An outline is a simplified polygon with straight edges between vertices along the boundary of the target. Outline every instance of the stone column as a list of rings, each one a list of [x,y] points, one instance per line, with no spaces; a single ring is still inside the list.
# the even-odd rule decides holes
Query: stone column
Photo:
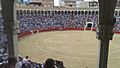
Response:
[[[107,68],[108,57],[109,49],[109,41],[112,40],[113,34],[113,30],[114,20],[113,22],[114,16],[114,12],[117,0],[99,0],[99,21],[97,33],[97,37],[100,41],[99,50],[98,67],[96,68]]]
[[[18,52],[17,45],[17,39],[18,41],[17,36],[18,26],[15,26],[19,24],[17,24],[16,15],[16,9],[15,8],[16,4],[15,0],[1,0],[2,10],[2,14],[4,22],[3,21],[4,29],[4,33],[7,34],[8,46],[8,52],[9,56],[17,56],[17,50]]]

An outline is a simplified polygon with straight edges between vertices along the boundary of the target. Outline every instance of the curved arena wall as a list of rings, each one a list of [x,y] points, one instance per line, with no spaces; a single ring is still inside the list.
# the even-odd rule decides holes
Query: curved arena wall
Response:
[[[72,30],[79,30],[84,31],[84,28],[72,28],[74,27],[70,28],[59,28],[55,27],[57,28],[53,28],[41,29],[35,29],[31,31],[20,33],[19,32],[18,37],[19,39],[28,35],[30,35],[36,33],[44,32],[53,31],[59,31]],[[96,31],[96,28],[93,28],[92,31]],[[86,28],[86,30],[92,30],[90,28]],[[120,32],[115,32],[113,33],[120,34]]]

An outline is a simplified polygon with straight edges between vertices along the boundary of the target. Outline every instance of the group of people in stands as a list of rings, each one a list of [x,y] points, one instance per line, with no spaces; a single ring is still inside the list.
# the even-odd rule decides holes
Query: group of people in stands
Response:
[[[18,14],[17,18],[20,22],[20,32],[32,31],[34,29],[42,29],[57,28],[62,28],[60,29],[65,28],[71,28],[69,27],[78,28],[84,28],[85,24],[87,21],[92,22],[94,23],[94,27],[97,27],[95,26],[98,22],[98,15],[87,15],[83,14],[77,15],[73,14],[75,15],[71,14],[62,14],[64,15],[60,14],[55,14],[57,15],[53,14],[55,15],[51,14],[41,14],[38,13],[34,14]]]
[[[43,63],[39,63],[33,62],[30,60],[29,59],[27,55],[25,58],[19,57],[19,59],[18,61],[16,57],[9,57],[7,60],[7,62],[0,65],[0,68],[65,68],[63,62],[58,60],[55,60],[51,58],[49,58]]]
[[[7,40],[6,35],[5,33],[4,35],[3,28],[4,28],[3,25],[3,20],[1,15],[0,18],[0,65],[2,61],[3,63],[5,59],[6,60],[8,56],[6,45]]]
[[[93,27],[96,27],[96,24],[98,24],[98,15],[94,14],[95,15],[91,14],[71,14],[67,13],[61,14],[54,14],[38,13],[24,13],[26,14],[22,13],[23,14],[19,13],[17,15],[17,19],[19,20],[19,24],[20,30],[19,28],[19,33],[29,32],[36,29],[45,30],[43,29],[58,28],[62,29],[65,28],[84,28],[85,25],[87,21],[89,22],[93,22],[93,24],[94,22]],[[6,60],[8,55],[7,52],[6,44],[7,42],[6,36],[8,35],[4,34],[3,27],[4,29],[2,16],[0,16],[0,63],[1,63],[5,60]],[[115,25],[114,30],[120,32],[120,17],[115,18],[117,19]],[[39,65],[38,63],[37,65]]]

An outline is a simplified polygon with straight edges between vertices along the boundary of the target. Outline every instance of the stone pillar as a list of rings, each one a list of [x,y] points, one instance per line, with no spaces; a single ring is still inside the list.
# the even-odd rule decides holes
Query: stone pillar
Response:
[[[113,34],[113,30],[114,20],[113,22],[114,16],[114,12],[117,0],[99,0],[99,21],[97,33],[97,37],[100,41],[99,50],[98,67],[96,68],[107,68],[108,57],[109,49],[109,41],[112,40]]]
[[[4,22],[3,21],[4,29],[4,33],[7,34],[8,46],[8,52],[9,56],[17,56],[17,49],[18,51],[17,46],[17,36],[18,26],[15,26],[19,24],[17,24],[16,15],[16,9],[15,8],[16,4],[15,0],[1,0],[2,10],[2,14]]]
[[[98,59],[99,59],[98,63],[98,67],[96,68],[107,68],[108,55],[109,51],[109,40],[112,40],[113,34],[112,29],[113,31],[113,25],[98,25],[98,34],[97,32],[98,36],[97,34],[98,37],[96,37],[100,40],[99,51]]]

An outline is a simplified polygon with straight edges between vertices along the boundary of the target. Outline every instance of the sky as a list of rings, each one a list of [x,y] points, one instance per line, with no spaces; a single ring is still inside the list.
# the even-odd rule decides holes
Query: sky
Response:
[[[97,0],[84,0],[87,1],[99,1]]]
[[[54,6],[59,6],[59,0],[54,0]]]
[[[59,6],[59,0],[54,0],[54,6]],[[97,0],[83,0],[86,1],[99,1]]]

